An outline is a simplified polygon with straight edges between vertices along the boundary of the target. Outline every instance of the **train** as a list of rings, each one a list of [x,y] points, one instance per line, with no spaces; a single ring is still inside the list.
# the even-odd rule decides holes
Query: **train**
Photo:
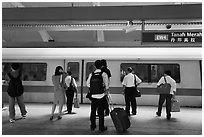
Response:
[[[89,74],[94,71],[94,61],[98,59],[105,59],[107,63],[112,75],[110,83],[110,95],[113,103],[123,105],[125,104],[124,96],[122,93],[122,82],[123,78],[126,73],[126,67],[132,67],[134,72],[142,81],[138,88],[142,96],[137,99],[137,105],[158,105],[158,101],[159,97],[156,91],[156,85],[165,70],[169,69],[172,73],[172,77],[176,80],[177,90],[176,97],[179,101],[181,106],[202,107],[202,52],[201,48],[194,47],[171,48],[163,47],[158,48],[151,47],[153,48],[15,48],[2,48],[2,80],[4,80],[4,76],[9,70],[10,63],[16,62],[20,63],[22,70],[22,78],[25,91],[24,94],[24,101],[30,103],[51,103],[53,99],[54,91],[51,78],[55,71],[55,67],[59,65],[63,67],[65,71],[70,70],[73,76],[76,80],[78,86],[80,103],[90,103],[90,100],[86,98],[86,96],[88,89],[86,85],[86,81]],[[8,102],[8,96],[6,90],[8,86],[3,84],[2,89],[2,102]]]

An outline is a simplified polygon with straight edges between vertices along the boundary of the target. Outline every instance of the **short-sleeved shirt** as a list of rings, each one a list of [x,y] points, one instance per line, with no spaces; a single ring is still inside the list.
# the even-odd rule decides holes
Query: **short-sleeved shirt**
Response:
[[[123,80],[122,85],[124,85],[126,87],[134,87],[135,85],[135,78],[136,76],[136,84],[138,84],[142,82],[142,80],[136,75],[131,73],[130,73],[126,75]],[[135,77],[133,76],[135,75]]]
[[[71,79],[72,78],[72,83],[76,88],[77,86],[75,79],[72,77],[68,75],[67,77],[66,75],[65,82],[67,87],[71,86],[70,85]]]
[[[166,79],[166,82],[170,84],[171,85],[170,94],[174,94],[173,90],[174,91],[176,92],[176,81],[172,78],[169,76],[165,76]],[[157,86],[162,85],[160,84],[165,84],[165,82],[164,76],[162,77],[161,77],[157,84]]]

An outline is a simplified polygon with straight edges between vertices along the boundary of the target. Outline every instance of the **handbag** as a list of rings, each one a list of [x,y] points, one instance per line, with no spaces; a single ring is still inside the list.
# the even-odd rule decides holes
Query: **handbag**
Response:
[[[74,98],[74,108],[80,108],[79,103],[79,99],[78,98]]]
[[[135,95],[133,96],[137,97],[141,97],[141,93],[137,88],[136,82],[136,78],[134,74],[134,78],[135,88]]]
[[[174,99],[172,99],[171,102],[171,112],[180,112],[180,104],[178,100]]]
[[[164,75],[164,77],[165,83],[160,85],[161,86],[157,86],[156,92],[160,94],[170,94],[170,90],[171,86],[169,83],[168,84]]]
[[[71,81],[69,86],[68,89],[69,90],[70,90],[76,93],[77,91],[75,86],[73,86],[72,82],[73,84],[73,78],[71,76]]]

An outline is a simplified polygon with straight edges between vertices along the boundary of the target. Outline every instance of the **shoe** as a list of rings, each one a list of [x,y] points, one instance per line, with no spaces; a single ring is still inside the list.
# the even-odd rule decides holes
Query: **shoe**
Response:
[[[162,115],[158,112],[156,112],[156,115],[159,117]]]
[[[52,116],[51,115],[50,120],[53,120],[54,117]]]
[[[15,121],[15,119],[9,119],[10,124],[11,123],[14,123]]]
[[[136,115],[136,113],[132,113],[132,115]]]
[[[96,126],[90,126],[91,131],[94,131],[96,128]]]
[[[105,127],[101,129],[98,130],[102,132],[107,130],[109,128]]]
[[[22,119],[26,119],[27,116],[26,115],[22,115]]]
[[[170,120],[171,118],[172,117],[167,117],[167,120]]]
[[[63,118],[60,116],[57,117],[58,121],[59,120]]]

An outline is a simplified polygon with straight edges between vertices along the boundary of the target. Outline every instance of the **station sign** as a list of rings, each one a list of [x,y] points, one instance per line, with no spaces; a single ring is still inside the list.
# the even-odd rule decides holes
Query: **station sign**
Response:
[[[202,33],[201,31],[195,32],[196,31],[192,32],[190,31],[170,32],[153,32],[147,31],[142,33],[142,41],[145,42],[149,42],[147,43],[154,42],[160,42],[177,43],[198,43],[202,42]]]

